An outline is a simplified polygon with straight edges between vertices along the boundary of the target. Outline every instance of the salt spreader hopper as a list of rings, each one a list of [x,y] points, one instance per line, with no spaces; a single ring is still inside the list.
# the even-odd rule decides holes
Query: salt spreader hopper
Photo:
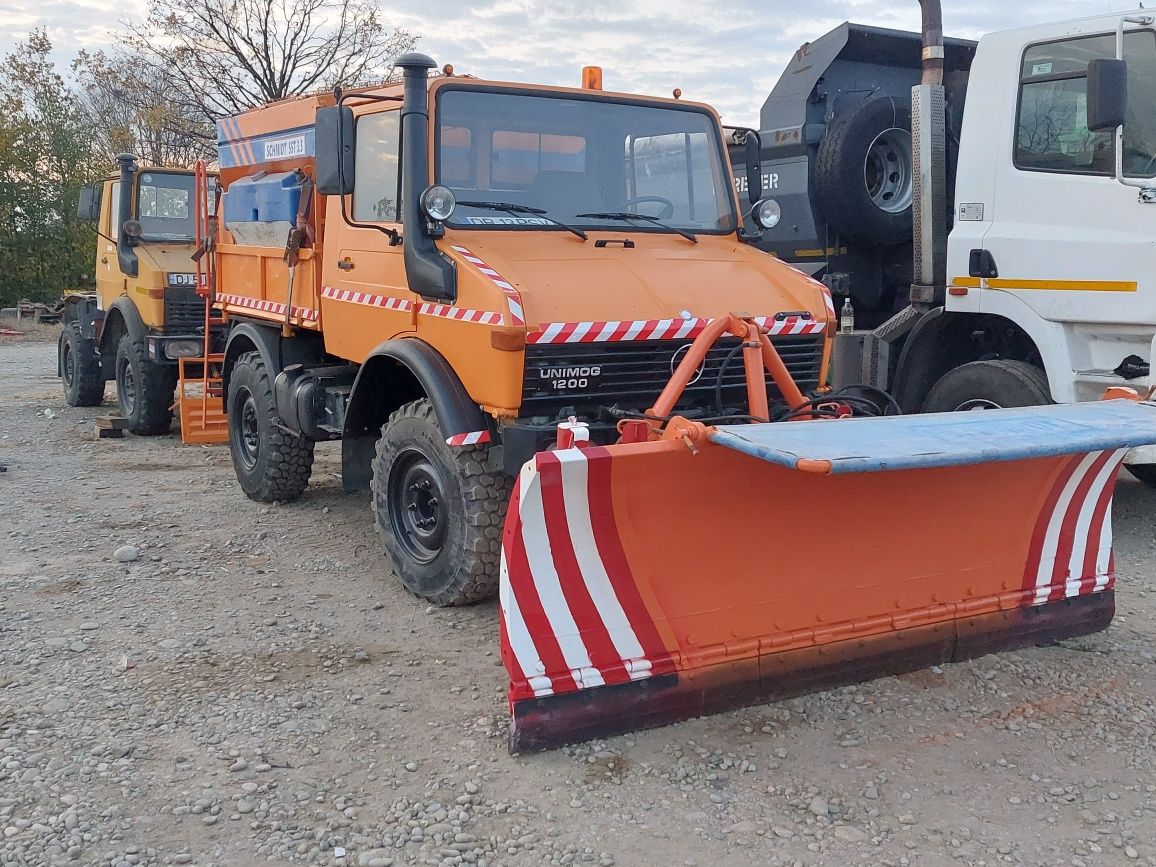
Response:
[[[511,751],[530,751],[680,720],[713,712],[1105,629],[1114,615],[1111,506],[1118,466],[1129,448],[1156,441],[1156,406],[1133,398],[991,412],[706,426],[683,418],[624,424],[619,445],[562,448],[537,454],[521,471],[507,520],[500,590],[503,658],[510,677]],[[704,333],[649,416],[660,420],[714,337]],[[726,329],[747,339],[747,360],[767,357],[767,339],[750,323],[734,319]]]

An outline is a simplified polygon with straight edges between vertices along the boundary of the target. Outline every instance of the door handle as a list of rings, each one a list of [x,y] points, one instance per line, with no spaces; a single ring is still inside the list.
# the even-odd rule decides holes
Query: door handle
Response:
[[[109,261],[107,257],[102,257],[102,259],[100,260],[102,264],[108,264]]]
[[[337,267],[344,271],[351,271],[354,267],[353,261],[348,257],[337,261]]]

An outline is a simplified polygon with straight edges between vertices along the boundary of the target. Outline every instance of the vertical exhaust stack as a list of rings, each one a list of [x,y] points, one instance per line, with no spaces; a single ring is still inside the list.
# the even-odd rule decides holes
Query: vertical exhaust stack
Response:
[[[453,301],[456,297],[456,273],[452,262],[441,255],[426,228],[419,201],[422,193],[431,181],[429,168],[429,117],[427,83],[428,72],[437,65],[429,56],[416,52],[409,52],[398,58],[395,65],[403,71],[403,101],[401,110],[402,172],[401,206],[404,235],[403,259],[410,288],[425,299]]]
[[[947,180],[945,91],[943,85],[944,55],[941,0],[920,0],[922,11],[922,81],[912,89],[912,121],[914,172],[913,226],[914,230],[914,276],[909,299],[915,307],[924,309],[944,303],[946,294],[947,216]]]
[[[116,232],[118,261],[120,269],[125,275],[135,277],[138,273],[138,261],[136,253],[132,248],[132,240],[124,230],[124,223],[132,218],[133,184],[137,167],[135,154],[123,153],[115,157],[120,169],[120,183],[116,214],[119,224],[112,227]]]

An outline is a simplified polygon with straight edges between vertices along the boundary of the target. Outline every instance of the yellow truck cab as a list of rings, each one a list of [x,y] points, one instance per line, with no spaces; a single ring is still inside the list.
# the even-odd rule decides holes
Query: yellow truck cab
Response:
[[[97,406],[103,401],[105,382],[116,381],[120,414],[128,421],[128,430],[141,435],[166,433],[170,430],[178,358],[200,358],[205,350],[206,306],[197,292],[193,255],[195,247],[194,175],[191,170],[161,167],[139,167],[131,154],[118,156],[119,172],[82,190],[77,214],[96,228],[95,292],[71,297],[65,309],[57,364],[68,404],[75,406]],[[222,325],[210,322],[210,344],[220,336]]]

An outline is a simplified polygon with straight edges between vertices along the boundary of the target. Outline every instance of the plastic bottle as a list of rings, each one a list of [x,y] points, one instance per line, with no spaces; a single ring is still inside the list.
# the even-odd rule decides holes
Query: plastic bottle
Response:
[[[854,312],[849,294],[845,299],[841,308],[839,318],[839,329],[840,333],[853,333],[854,329]]]

